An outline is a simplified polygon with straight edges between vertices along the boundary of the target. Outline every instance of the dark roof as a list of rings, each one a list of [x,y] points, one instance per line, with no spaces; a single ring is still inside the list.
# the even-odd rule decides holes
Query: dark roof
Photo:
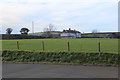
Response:
[[[64,33],[81,33],[79,31],[73,30],[72,31],[69,27],[69,30],[63,30]]]

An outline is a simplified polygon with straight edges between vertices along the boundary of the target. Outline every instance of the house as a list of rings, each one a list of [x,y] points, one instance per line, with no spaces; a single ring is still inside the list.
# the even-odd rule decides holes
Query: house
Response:
[[[60,35],[61,38],[80,38],[81,37],[81,33],[79,31],[73,30],[72,31],[69,27],[69,30],[63,30],[63,31]]]

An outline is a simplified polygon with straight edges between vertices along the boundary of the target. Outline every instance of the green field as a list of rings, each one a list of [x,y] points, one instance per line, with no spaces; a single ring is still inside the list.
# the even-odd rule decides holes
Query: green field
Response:
[[[44,41],[44,45],[45,51],[68,51],[68,47],[67,42],[71,43],[70,44],[70,51],[81,52],[97,52],[99,51],[98,46],[99,40],[101,45],[100,47],[101,51],[102,52],[117,53],[118,51],[118,39],[103,39],[99,38],[101,39],[96,38],[98,39],[88,38],[83,38],[81,39],[28,39],[12,40],[2,40],[2,46],[3,50],[8,49],[12,50],[17,49],[17,45],[16,44],[18,40],[19,42],[20,51],[21,50],[41,50],[41,51],[43,50],[42,45],[42,41]]]

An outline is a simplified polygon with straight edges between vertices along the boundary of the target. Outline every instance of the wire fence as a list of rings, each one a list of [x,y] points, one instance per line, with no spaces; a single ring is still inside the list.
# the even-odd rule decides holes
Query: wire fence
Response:
[[[71,47],[70,42],[68,42],[66,43],[67,51],[71,51]],[[98,44],[96,47],[98,47],[98,52],[101,52],[101,43],[99,41]],[[16,47],[19,51],[22,47],[20,49],[20,44],[18,40],[16,43]],[[42,43],[42,50],[45,51],[45,45],[43,40]]]
[[[2,46],[3,50],[7,49],[12,50],[18,49],[19,50],[32,50],[47,51],[62,51],[62,52],[66,51],[70,52],[68,51],[73,52],[102,52],[117,53],[118,51],[118,44],[117,40],[105,39],[100,40],[98,39],[94,40],[96,39],[71,39],[70,40],[66,39],[62,40],[60,39],[54,40],[56,39],[51,40],[46,39],[42,40],[9,40],[3,41],[3,45]]]

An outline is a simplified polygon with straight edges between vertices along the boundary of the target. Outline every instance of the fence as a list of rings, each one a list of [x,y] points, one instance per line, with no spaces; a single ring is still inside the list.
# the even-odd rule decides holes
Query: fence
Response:
[[[2,43],[3,44],[2,47],[3,50],[9,49],[10,50],[14,49],[25,50],[32,50],[47,51],[62,51],[62,52],[66,51],[75,52],[107,52],[112,53],[110,52],[114,53],[118,52],[118,39],[28,39],[30,40],[26,39],[24,40],[3,40]]]
[[[71,51],[71,47],[70,42],[68,42],[66,43],[67,51]],[[17,42],[16,47],[18,50],[21,49],[20,46],[20,42],[18,41],[17,40],[16,44]],[[98,47],[98,52],[101,52],[101,44],[102,43],[98,42],[98,46],[95,47]],[[45,51],[45,45],[43,40],[42,43],[42,50]]]

